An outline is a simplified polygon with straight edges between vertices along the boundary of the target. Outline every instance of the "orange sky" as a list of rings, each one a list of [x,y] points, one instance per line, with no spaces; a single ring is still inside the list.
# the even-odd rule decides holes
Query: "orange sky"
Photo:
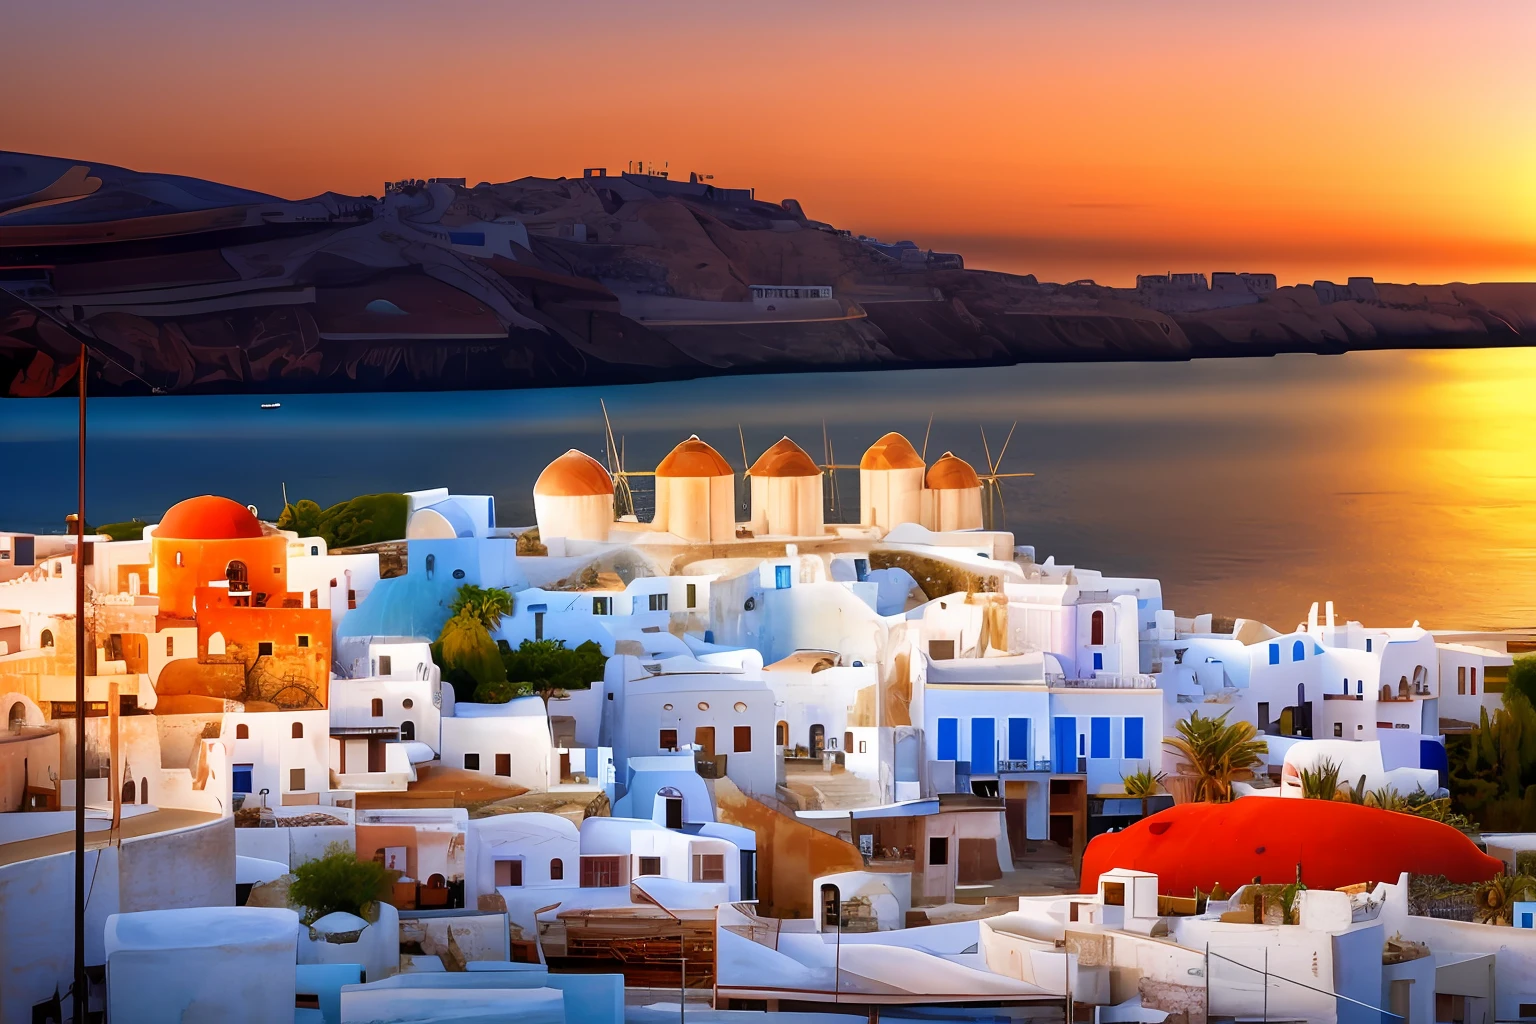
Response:
[[[755,186],[761,199],[799,198],[810,215],[859,232],[965,252],[969,265],[1125,284],[1140,270],[1273,270],[1286,282],[1364,274],[1401,281],[1536,279],[1536,7],[1533,3],[1308,2],[858,3],[360,3],[221,5],[153,0],[117,8],[61,0],[6,13],[0,40],[0,146],[205,177],[297,198],[325,190],[376,194],[385,177],[463,175],[476,182],[646,160],[714,174],[718,184]]]

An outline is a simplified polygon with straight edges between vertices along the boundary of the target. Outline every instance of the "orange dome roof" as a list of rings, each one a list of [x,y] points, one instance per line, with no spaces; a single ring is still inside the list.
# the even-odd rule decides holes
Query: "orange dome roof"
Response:
[[[926,478],[926,486],[931,489],[969,489],[981,487],[980,480],[970,464],[949,452],[945,452],[941,457],[928,471]]]
[[[155,529],[155,536],[171,539],[200,540],[213,540],[255,538],[264,535],[262,525],[246,507],[228,498],[210,495],[204,495],[184,500],[170,507]]]
[[[756,477],[820,477],[820,469],[803,449],[786,436],[765,451],[750,469],[750,475]]]
[[[554,496],[577,496],[612,495],[615,489],[612,478],[606,469],[594,459],[579,450],[571,449],[552,462],[543,470],[535,482],[533,490],[535,495]]]
[[[655,471],[656,477],[714,477],[734,475],[733,469],[719,453],[709,445],[694,435],[678,445],[664,458]]]
[[[924,469],[925,463],[911,444],[901,433],[891,432],[878,439],[864,454],[859,467],[866,470]]]

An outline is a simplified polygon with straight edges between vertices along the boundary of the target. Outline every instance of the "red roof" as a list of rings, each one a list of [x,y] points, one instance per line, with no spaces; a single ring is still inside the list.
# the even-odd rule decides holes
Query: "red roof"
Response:
[[[1360,882],[1396,882],[1402,872],[1444,875],[1455,882],[1477,882],[1501,873],[1502,862],[1483,853],[1457,829],[1419,816],[1340,801],[1252,796],[1224,804],[1193,803],[1176,805],[1117,832],[1097,836],[1087,845],[1082,864],[1082,890],[1096,891],[1099,874],[1116,867],[1157,873],[1162,894],[1190,895],[1195,887],[1208,892],[1218,880],[1230,892],[1258,877],[1267,884],[1294,882],[1299,863],[1303,882],[1310,888],[1337,888]]]
[[[168,539],[209,540],[255,538],[263,535],[262,525],[246,507],[228,498],[210,495],[205,495],[182,500],[168,510],[155,530],[154,536]]]

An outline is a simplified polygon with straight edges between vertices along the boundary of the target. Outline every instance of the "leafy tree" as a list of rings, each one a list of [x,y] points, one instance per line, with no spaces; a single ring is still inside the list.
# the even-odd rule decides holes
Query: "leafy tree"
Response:
[[[505,683],[506,673],[497,647],[484,623],[472,615],[461,612],[450,617],[432,647],[432,653],[446,680],[454,687],[456,700],[472,701],[479,688],[488,684]]]
[[[92,527],[88,524],[86,530],[87,535],[96,534],[106,535],[115,541],[138,540],[142,539],[144,529],[147,524],[143,521],[136,518],[128,521]]]
[[[1195,795],[1196,801],[1225,802],[1232,798],[1231,783],[1235,781],[1254,778],[1254,767],[1262,765],[1267,748],[1266,742],[1258,739],[1255,727],[1247,721],[1226,723],[1227,712],[1216,718],[1204,717],[1194,710],[1189,718],[1176,723],[1177,736],[1165,738],[1163,743],[1185,759],[1176,766],[1180,773],[1193,776],[1198,780]]]
[[[368,903],[388,899],[391,885],[399,873],[385,868],[382,863],[374,861],[359,861],[352,849],[344,843],[336,842],[328,845],[323,856],[301,864],[293,870],[294,879],[289,886],[289,902],[304,908],[303,920],[307,925],[333,912],[342,911],[360,916]]]
[[[1485,707],[1470,735],[1447,743],[1451,762],[1449,786],[1456,807],[1489,831],[1528,831],[1536,828],[1536,709],[1520,690],[1508,689],[1504,694],[1503,705],[1490,716]]]
[[[319,536],[332,548],[356,546],[401,539],[405,536],[408,500],[404,494],[385,493],[358,496],[324,509],[312,500],[302,499],[285,507],[277,522],[278,528],[297,532],[302,536]]]
[[[505,588],[484,588],[470,583],[460,586],[450,606],[450,615],[466,615],[478,621],[490,632],[497,630],[505,616],[510,615],[513,609],[513,597]]]
[[[607,658],[596,643],[587,640],[573,649],[567,648],[563,640],[524,640],[516,650],[508,648],[500,654],[507,680],[513,683],[526,685],[526,692],[539,694],[545,702],[565,691],[589,688],[593,682],[602,678]]]
[[[1506,692],[1513,691],[1523,696],[1528,703],[1536,707],[1536,655],[1529,655],[1515,659],[1510,671]]]

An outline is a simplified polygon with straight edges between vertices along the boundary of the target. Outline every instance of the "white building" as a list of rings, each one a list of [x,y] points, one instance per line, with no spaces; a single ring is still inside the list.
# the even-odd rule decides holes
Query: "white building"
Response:
[[[551,733],[544,703],[539,697],[521,697],[502,704],[456,704],[453,716],[441,718],[442,744],[440,754],[444,765],[498,778],[536,792],[547,789],[553,780],[551,776],[552,752]]]

